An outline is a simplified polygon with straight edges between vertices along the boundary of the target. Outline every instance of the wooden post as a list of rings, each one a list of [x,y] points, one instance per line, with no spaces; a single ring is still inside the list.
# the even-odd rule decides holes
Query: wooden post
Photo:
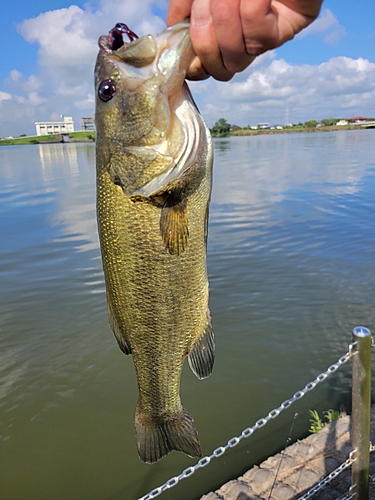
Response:
[[[353,342],[357,342],[356,351],[353,356],[352,379],[352,447],[354,451],[354,461],[352,465],[352,489],[355,500],[368,500],[369,496],[369,471],[370,427],[371,384],[371,349],[372,341],[370,329],[359,326],[353,329]]]

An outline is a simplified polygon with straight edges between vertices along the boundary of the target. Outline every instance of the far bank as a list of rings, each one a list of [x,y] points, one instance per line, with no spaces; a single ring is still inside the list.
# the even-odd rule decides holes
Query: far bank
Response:
[[[352,130],[375,128],[375,126],[356,126],[352,125],[342,126],[330,126],[314,127],[298,126],[299,125],[288,128],[278,129],[274,128],[260,129],[239,128],[225,133],[216,133],[211,130],[211,134],[213,138],[220,138],[234,136],[250,136],[267,135],[280,134],[303,133],[313,133]],[[96,135],[94,131],[80,131],[67,134],[60,134],[41,136],[27,136],[5,139],[0,139],[0,146],[16,145],[43,144],[47,144],[73,142],[95,142]]]

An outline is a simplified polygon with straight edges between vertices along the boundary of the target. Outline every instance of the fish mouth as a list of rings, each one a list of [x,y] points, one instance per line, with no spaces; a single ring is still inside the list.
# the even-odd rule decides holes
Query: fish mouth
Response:
[[[139,37],[123,23],[117,23],[107,36],[101,36],[99,40],[100,51],[108,58],[120,63],[121,78],[133,78],[145,80],[155,77],[160,80],[160,91],[169,96],[173,90],[182,86],[187,70],[195,56],[190,39],[189,30],[190,22],[186,20],[164,30],[156,36],[148,35]],[[128,42],[124,40],[124,36],[129,38]]]

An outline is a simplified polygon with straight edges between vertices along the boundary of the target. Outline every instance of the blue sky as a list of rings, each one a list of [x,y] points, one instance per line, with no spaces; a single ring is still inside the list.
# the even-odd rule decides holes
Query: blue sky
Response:
[[[359,0],[354,3],[347,0],[325,0],[319,19],[292,41],[260,57],[246,70],[226,84],[210,80],[189,84],[204,117],[210,127],[220,116],[237,125],[255,124],[259,122],[284,123],[286,118],[292,122],[305,121],[312,118],[320,119],[331,116],[344,117],[355,115],[375,116],[375,1]],[[20,0],[16,2],[3,2],[0,24],[3,44],[0,69],[0,138],[8,135],[35,134],[34,121],[58,119],[60,115],[72,115],[78,129],[80,117],[94,115],[93,68],[97,51],[97,39],[119,21],[127,23],[137,34],[156,33],[164,28],[167,0],[121,0],[100,0],[72,2],[68,0]]]

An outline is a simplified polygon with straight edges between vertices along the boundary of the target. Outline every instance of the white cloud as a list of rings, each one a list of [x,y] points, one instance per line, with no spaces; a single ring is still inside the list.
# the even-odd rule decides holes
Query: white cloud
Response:
[[[164,29],[164,24],[161,19],[153,15],[151,10],[152,0],[137,2],[130,0],[124,0],[120,2],[112,0],[102,0],[99,10],[93,12],[89,3],[82,9],[75,5],[66,8],[44,13],[35,18],[24,21],[18,28],[22,36],[31,43],[35,42],[39,44],[39,57],[41,72],[49,81],[57,85],[56,94],[67,95],[70,89],[81,91],[83,82],[87,85],[88,78],[92,77],[94,64],[98,50],[97,42],[100,35],[105,34],[118,22],[126,22],[137,34],[154,33]]]
[[[318,65],[292,65],[283,60],[275,59],[252,69],[251,65],[245,72],[246,78],[243,82],[235,80],[225,84],[211,81],[204,96],[198,96],[198,103],[209,125],[221,117],[225,117],[229,122],[241,125],[254,124],[264,121],[284,123],[286,111],[293,122],[304,121],[311,118],[319,119],[330,116],[343,117],[358,114],[371,116],[375,115],[375,63],[362,58],[354,59],[340,56]]]
[[[49,119],[55,114],[73,115],[77,124],[81,115],[81,110],[85,110],[85,115],[92,115],[94,111],[93,84],[93,73],[98,47],[97,43],[99,36],[107,33],[118,22],[124,22],[130,26],[133,31],[140,35],[160,32],[165,26],[163,19],[153,14],[152,9],[156,4],[164,5],[164,1],[143,0],[139,3],[132,0],[101,0],[99,7],[95,10],[89,2],[82,8],[75,5],[65,8],[45,12],[34,18],[23,21],[17,28],[25,40],[38,45],[38,72],[26,79],[17,68],[11,71],[9,78],[3,83],[12,91],[0,93],[1,110],[0,115],[0,136],[11,134],[24,133],[27,126],[27,133],[34,134],[34,121]],[[4,109],[5,99],[8,103]],[[20,122],[21,115],[24,119]]]
[[[8,81],[11,84],[17,84],[21,82],[23,78],[23,77],[22,73],[15,69],[11,71],[10,74]]]
[[[77,109],[84,110],[91,110],[94,108],[95,102],[94,94],[92,94],[88,93],[85,99],[81,99],[73,102]]]
[[[347,33],[345,27],[341,25],[337,18],[329,8],[323,8],[317,20],[315,21],[304,30],[297,35],[297,38],[303,38],[310,35],[322,35],[325,42],[332,45],[336,45],[340,39]]]
[[[19,33],[29,42],[38,45],[38,72],[26,78],[20,71],[21,66],[13,68],[0,93],[0,135],[34,134],[34,122],[64,115],[72,115],[77,125],[81,116],[90,116],[94,113],[93,70],[98,49],[97,42],[99,36],[106,33],[118,22],[126,22],[137,34],[156,33],[164,29],[164,21],[153,13],[152,8],[156,6],[166,9],[166,0],[143,0],[139,3],[132,0],[101,0],[97,9],[88,3],[82,8],[75,5],[43,13],[35,18],[26,20],[18,26]],[[287,111],[291,122],[305,121],[310,118],[322,118],[332,115],[340,117],[355,114],[375,116],[375,64],[365,59],[351,59],[347,57],[337,57],[318,65],[291,65],[287,61],[277,58],[277,52],[270,51],[256,59],[247,70],[237,75],[231,82],[224,83],[208,80],[189,84],[208,124],[213,124],[219,117],[226,117],[230,123],[242,125],[264,121],[284,122]],[[298,36],[318,35],[331,40],[343,35],[344,29],[330,9],[323,9],[319,19]]]
[[[6,100],[10,100],[12,98],[11,94],[6,92],[0,91],[0,102]]]

